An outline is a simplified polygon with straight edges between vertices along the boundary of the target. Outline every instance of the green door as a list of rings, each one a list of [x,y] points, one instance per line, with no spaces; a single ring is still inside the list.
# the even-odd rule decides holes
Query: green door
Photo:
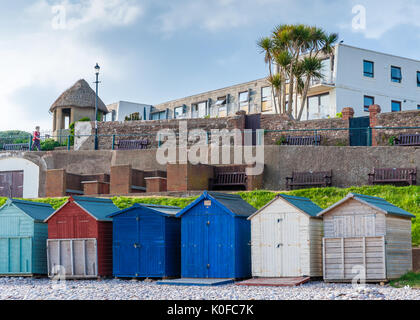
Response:
[[[32,274],[32,237],[15,237],[13,238],[0,238],[0,274],[5,275]]]

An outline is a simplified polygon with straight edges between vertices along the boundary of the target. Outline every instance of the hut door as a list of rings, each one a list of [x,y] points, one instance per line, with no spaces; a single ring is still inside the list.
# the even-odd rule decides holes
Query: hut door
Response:
[[[32,273],[32,264],[31,266],[32,258],[32,238],[26,237],[17,237],[15,238],[0,238],[0,257],[3,259],[0,259],[0,274],[15,274],[15,275],[27,273]]]
[[[231,268],[232,264],[229,262],[233,260],[233,244],[231,240],[231,222],[228,221],[232,218],[224,213],[215,212],[214,214],[208,216],[208,223],[207,221],[208,229],[208,261],[207,265],[208,273],[208,278],[226,278],[227,275],[232,274]]]
[[[281,244],[282,217],[277,214],[270,214],[269,213],[260,215],[260,233],[261,239],[257,246],[256,250],[261,250],[260,257],[261,270],[260,271],[260,276],[267,277],[280,277],[282,274],[282,267],[281,265],[283,248]]]
[[[281,230],[281,234],[278,242],[281,243],[282,253],[281,259],[282,269],[282,277],[293,277],[302,275],[300,260],[299,229],[299,215],[295,214],[283,214],[282,217]]]
[[[165,251],[163,233],[164,233],[163,226],[163,218],[154,216],[142,216],[138,227],[139,233],[138,255],[139,275],[142,277],[160,277],[164,272],[164,267]]]
[[[118,238],[114,239],[113,247],[114,255],[114,267],[115,273],[120,274],[118,275],[135,276],[139,271],[138,260],[138,252],[137,245],[139,241],[139,235],[138,220],[136,220],[136,217],[128,217],[119,219],[118,228]]]

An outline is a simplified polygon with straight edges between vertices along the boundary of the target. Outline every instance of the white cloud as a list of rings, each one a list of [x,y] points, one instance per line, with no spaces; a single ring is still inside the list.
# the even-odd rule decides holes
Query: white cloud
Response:
[[[82,1],[80,5],[76,5],[61,1],[68,8],[67,21],[67,30],[54,30],[51,25],[54,15],[50,8],[58,3],[50,4],[46,0],[41,0],[24,10],[20,18],[22,29],[16,29],[12,33],[8,30],[0,31],[0,69],[4,76],[0,77],[0,106],[2,106],[2,117],[0,117],[0,130],[16,128],[30,130],[35,124],[39,124],[44,128],[51,128],[51,119],[48,115],[49,105],[38,105],[34,102],[24,105],[17,103],[16,95],[27,88],[38,88],[54,92],[61,92],[70,86],[79,79],[85,77],[88,82],[93,79],[93,67],[96,62],[106,66],[106,72],[108,79],[119,79],[126,63],[123,57],[115,56],[93,41],[87,34],[96,32],[109,26],[122,26],[132,23],[138,16],[141,11],[141,7],[133,5],[131,1],[120,0],[90,1]],[[51,95],[50,103],[54,102],[56,93]],[[31,99],[22,99],[27,101]]]

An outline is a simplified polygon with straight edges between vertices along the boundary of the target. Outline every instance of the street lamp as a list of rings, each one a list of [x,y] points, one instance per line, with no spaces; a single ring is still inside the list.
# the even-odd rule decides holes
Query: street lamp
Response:
[[[98,127],[97,123],[98,117],[98,85],[100,82],[98,81],[100,69],[100,67],[97,62],[95,68],[94,66],[96,78],[95,85],[96,83],[96,88],[95,107],[95,143],[94,141],[95,146],[95,150],[98,150]]]

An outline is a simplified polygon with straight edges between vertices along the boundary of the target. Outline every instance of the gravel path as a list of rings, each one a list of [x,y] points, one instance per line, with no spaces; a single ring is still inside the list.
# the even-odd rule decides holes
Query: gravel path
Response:
[[[171,286],[158,285],[153,282],[148,282],[133,280],[121,280],[117,279],[97,281],[67,281],[64,286],[47,279],[15,278],[0,278],[0,299],[19,300],[23,299],[38,300],[147,300],[201,300],[205,299],[214,300],[222,299],[235,300],[318,300],[327,300],[331,299],[348,300],[420,300],[420,290],[406,288],[398,289],[387,286],[367,285],[365,289],[354,290],[350,284],[327,284],[323,282],[311,282],[298,287],[250,287],[231,285],[217,287]]]

